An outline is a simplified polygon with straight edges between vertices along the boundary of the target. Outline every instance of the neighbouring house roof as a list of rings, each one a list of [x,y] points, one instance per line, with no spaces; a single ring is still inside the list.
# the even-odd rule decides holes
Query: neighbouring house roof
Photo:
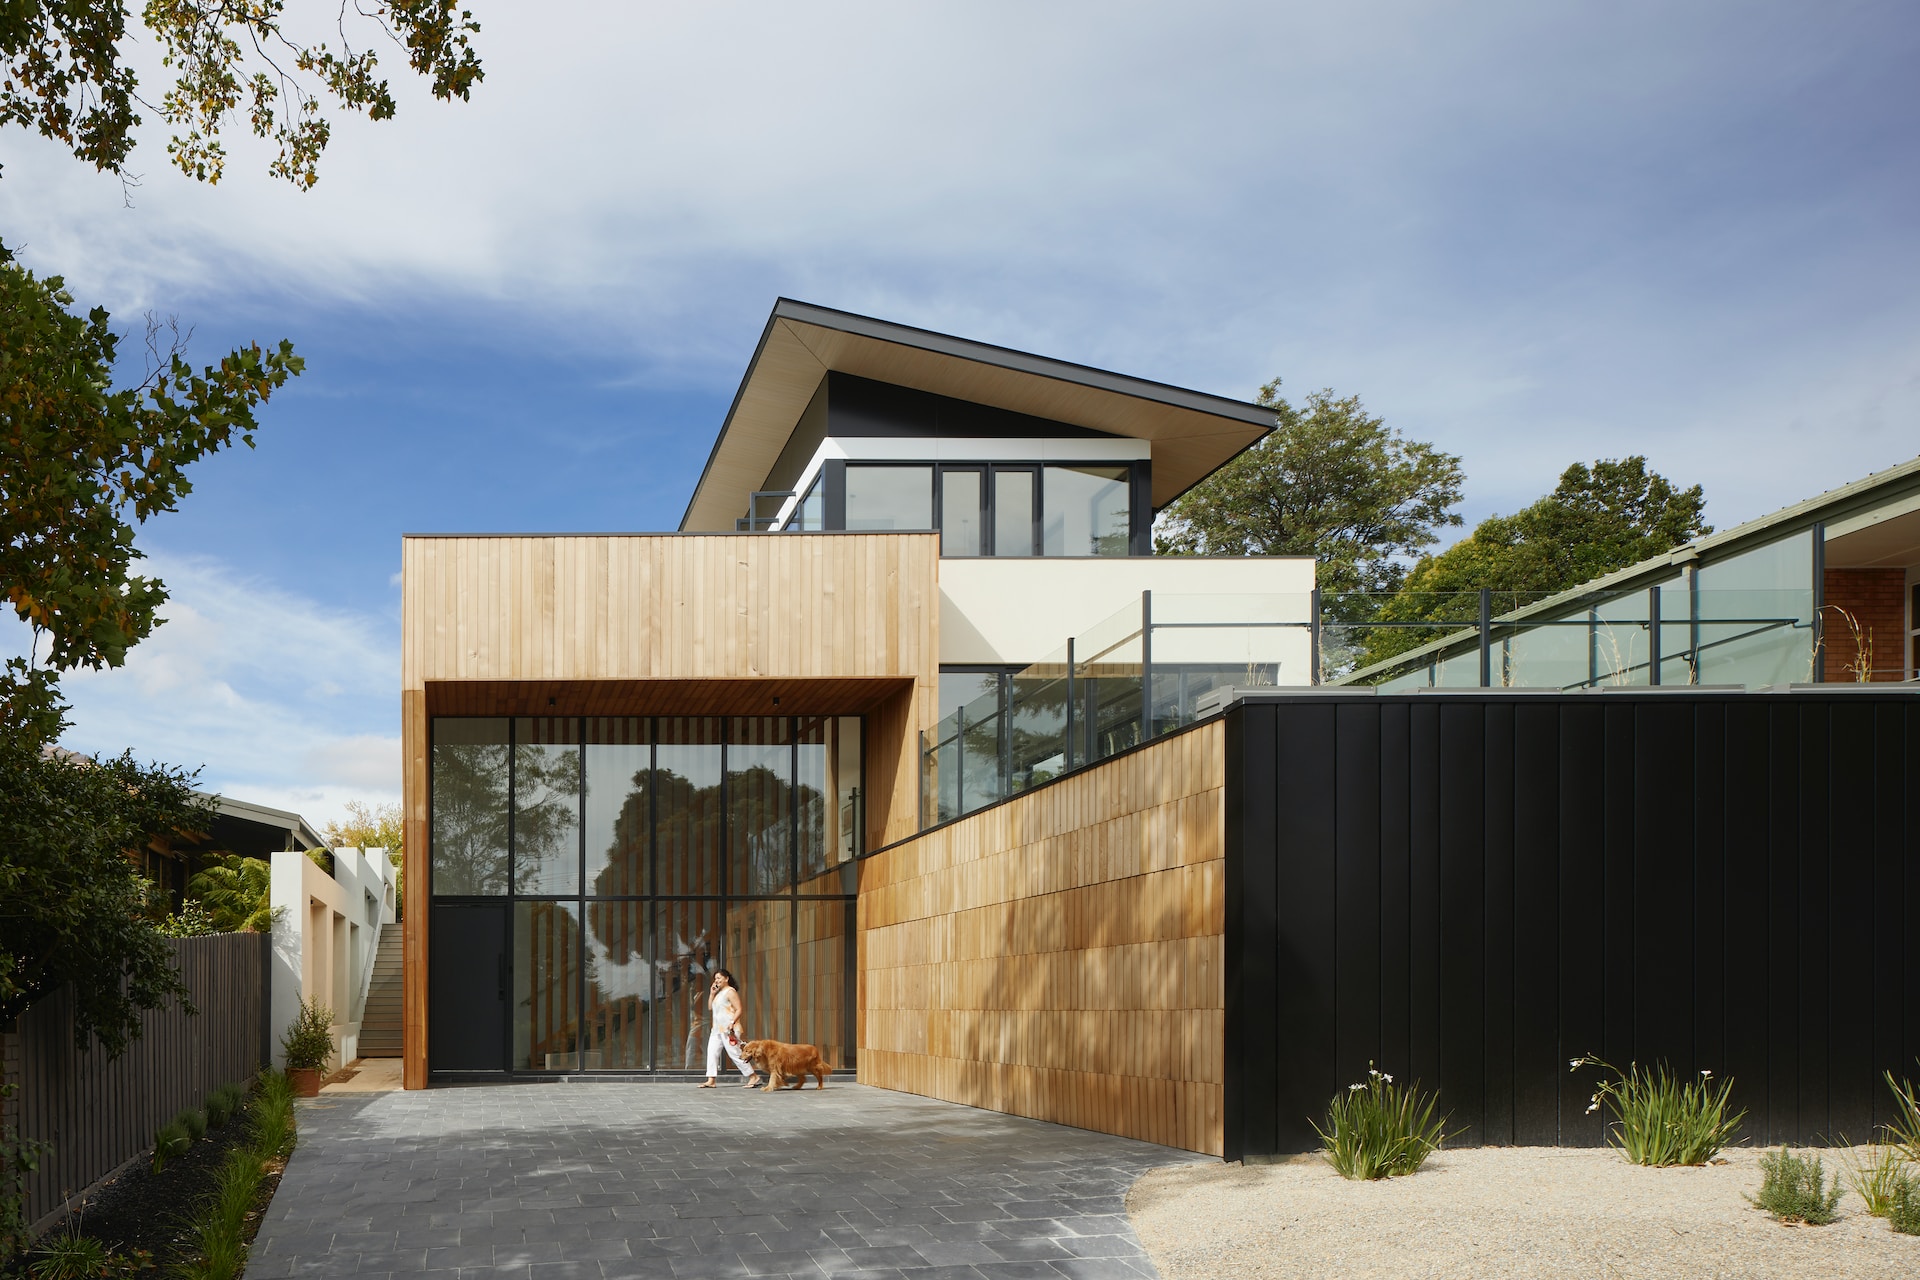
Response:
[[[251,856],[286,850],[303,850],[326,847],[326,840],[301,815],[215,794],[217,813],[209,842],[214,847]]]
[[[681,532],[732,532],[752,492],[761,488],[826,372],[840,372],[1119,436],[1152,441],[1153,506],[1160,509],[1271,430],[1275,414],[1269,408],[783,298],[777,300],[680,525]]]

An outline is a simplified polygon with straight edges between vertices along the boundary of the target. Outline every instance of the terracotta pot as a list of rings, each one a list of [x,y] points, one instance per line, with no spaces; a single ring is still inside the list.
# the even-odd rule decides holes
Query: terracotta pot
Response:
[[[291,1068],[287,1073],[296,1096],[309,1098],[318,1096],[321,1084],[321,1074],[317,1069],[307,1068]]]

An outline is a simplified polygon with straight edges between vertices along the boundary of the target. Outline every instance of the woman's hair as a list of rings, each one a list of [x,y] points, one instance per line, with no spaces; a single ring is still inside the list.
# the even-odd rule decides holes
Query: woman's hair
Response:
[[[738,991],[738,984],[729,970],[722,968],[718,968],[713,971],[713,976],[722,976],[726,978],[729,986]]]

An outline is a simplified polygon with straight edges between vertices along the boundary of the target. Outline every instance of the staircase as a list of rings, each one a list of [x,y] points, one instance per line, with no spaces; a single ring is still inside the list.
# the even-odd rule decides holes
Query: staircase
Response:
[[[359,1035],[359,1055],[364,1058],[402,1057],[402,1001],[403,933],[399,923],[389,923],[383,928],[375,957]]]

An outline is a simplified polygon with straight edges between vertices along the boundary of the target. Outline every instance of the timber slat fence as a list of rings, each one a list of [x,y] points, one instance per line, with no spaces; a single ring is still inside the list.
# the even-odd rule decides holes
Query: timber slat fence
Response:
[[[216,1086],[249,1078],[261,1067],[268,1045],[265,980],[270,934],[238,933],[168,941],[199,1015],[190,1017],[176,1002],[141,1016],[142,1033],[120,1058],[109,1061],[98,1047],[83,1051],[74,1046],[72,995],[66,989],[43,1000],[22,1015],[5,1040],[5,1077],[21,1087],[8,1106],[22,1136],[52,1144],[27,1182],[26,1219],[38,1227],[62,1209],[67,1200],[151,1146],[154,1130],[187,1106],[199,1107]]]

